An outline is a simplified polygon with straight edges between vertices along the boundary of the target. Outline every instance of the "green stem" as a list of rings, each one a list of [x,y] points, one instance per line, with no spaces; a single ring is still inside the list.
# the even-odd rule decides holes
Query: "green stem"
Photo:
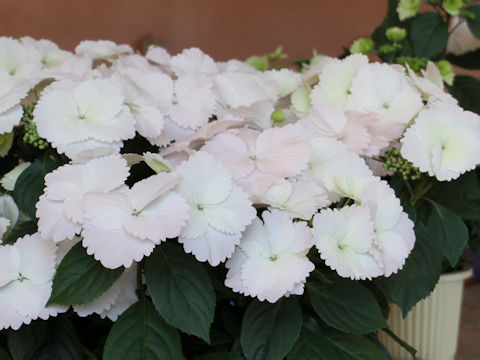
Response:
[[[145,298],[145,293],[143,283],[143,274],[144,264],[144,260],[140,261],[142,262],[138,262],[136,275],[137,285],[136,293],[138,298],[141,299]]]
[[[426,177],[422,179],[417,188],[414,195],[411,198],[411,204],[414,205],[418,202],[417,201],[421,199],[430,189],[432,187],[434,183],[432,181],[428,182],[430,180]]]

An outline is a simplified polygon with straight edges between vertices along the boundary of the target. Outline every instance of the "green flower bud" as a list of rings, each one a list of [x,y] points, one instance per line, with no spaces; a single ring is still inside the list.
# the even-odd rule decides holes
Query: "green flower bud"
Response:
[[[463,0],[443,0],[442,6],[448,14],[453,15],[451,16],[456,16],[460,14],[460,10],[465,6]]]
[[[429,60],[426,58],[421,58],[402,56],[403,57],[399,57],[394,61],[397,63],[405,66],[408,64],[411,69],[416,72],[418,72],[422,69],[426,69]]]
[[[285,115],[283,111],[284,110],[278,109],[273,112],[272,111],[271,118],[272,120],[277,123],[283,122],[285,119]]]
[[[404,28],[396,27],[392,27],[387,29],[385,34],[388,39],[393,42],[397,42],[403,40],[406,36],[406,31]]]
[[[421,4],[421,0],[400,0],[396,10],[399,16],[399,19],[402,21],[408,18],[412,17],[416,15],[419,9]]]
[[[447,60],[441,60],[435,63],[440,72],[441,75],[444,82],[449,85],[453,85],[455,74],[451,65]]]
[[[4,157],[9,151],[13,143],[13,140],[14,136],[13,132],[9,132],[11,133],[6,133],[0,134],[0,157]]]
[[[399,47],[394,44],[393,45],[387,44],[383,44],[378,50],[379,53],[382,54],[388,54],[393,53],[399,49]]]
[[[283,53],[283,48],[282,46],[278,46],[276,50],[274,52],[267,55],[267,60],[272,61],[277,61],[283,59],[284,59],[288,56],[287,55]]]
[[[256,69],[261,71],[265,71],[268,70],[269,66],[269,62],[267,56],[250,56],[246,61],[246,63]]]
[[[355,54],[359,53],[361,54],[368,55],[372,52],[374,47],[374,41],[368,38],[359,38],[353,42],[350,48],[350,53]]]

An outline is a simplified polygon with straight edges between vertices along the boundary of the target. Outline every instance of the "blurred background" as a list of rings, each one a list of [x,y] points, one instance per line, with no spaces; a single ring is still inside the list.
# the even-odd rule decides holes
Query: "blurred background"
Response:
[[[387,0],[356,1],[348,0],[301,0],[296,2],[287,0],[140,0],[84,0],[80,1],[56,0],[0,0],[0,36],[46,38],[55,41],[60,47],[72,51],[80,41],[88,39],[94,40],[103,39],[132,45],[139,49],[152,42],[159,42],[173,55],[185,48],[197,46],[217,60],[226,60],[230,58],[244,59],[251,55],[261,55],[272,51],[281,44],[291,60],[301,57],[310,57],[314,48],[321,54],[336,56],[343,52],[342,46],[349,47],[353,40],[361,36],[368,36],[381,21],[386,13]]]

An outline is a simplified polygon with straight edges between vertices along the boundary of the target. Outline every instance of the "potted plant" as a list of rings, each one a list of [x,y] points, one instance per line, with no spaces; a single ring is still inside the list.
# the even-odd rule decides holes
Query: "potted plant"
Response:
[[[460,191],[457,201],[478,200],[475,169],[480,160],[480,116],[462,109],[443,88],[439,71],[432,63],[427,74],[419,75],[402,66],[372,62],[364,54],[353,54],[340,59],[316,56],[298,69],[269,67],[284,56],[280,50],[244,61],[217,62],[195,47],[172,56],[161,47],[153,47],[143,56],[127,46],[107,41],[83,41],[71,54],[47,40],[0,38],[0,42],[0,130],[2,142],[0,228],[0,357],[7,359],[48,357],[121,359],[391,359],[377,333],[385,332],[413,353],[412,349],[387,328],[388,300],[396,302],[405,313],[431,292],[439,278],[444,255],[454,265],[467,243],[468,229],[454,204],[441,200],[444,186]],[[465,194],[464,182],[477,192]],[[440,116],[442,127],[433,121]]]
[[[478,173],[475,169],[453,181],[438,182],[433,179],[416,180],[412,182],[402,169],[403,159],[390,165],[387,160],[387,168],[403,175],[404,181],[399,181],[395,188],[405,207],[412,209],[410,215],[426,225],[428,229],[444,247],[443,257],[449,260],[442,263],[441,255],[430,263],[431,268],[430,275],[441,278],[432,294],[412,309],[408,306],[393,307],[389,323],[398,335],[419,350],[419,356],[426,359],[453,359],[456,351],[463,285],[463,281],[472,271],[458,260],[465,246],[478,251],[477,239],[478,217]],[[479,59],[480,33],[477,26],[480,13],[480,6],[468,1],[425,1],[431,7],[419,12],[421,1],[389,1],[388,13],[384,21],[369,38],[359,39],[349,49],[354,52],[375,53],[385,62],[406,65],[414,80],[419,72],[441,86],[440,74],[449,92],[463,108],[478,113],[480,109],[475,98],[480,88],[480,81],[472,76],[454,74],[451,64],[468,69],[478,69]],[[394,358],[406,359],[410,354],[383,335],[382,340],[386,343]],[[421,80],[426,92],[433,90],[430,83]],[[398,304],[402,299],[397,296],[389,300]],[[420,296],[425,298],[433,287]],[[444,229],[437,232],[442,220]],[[441,117],[437,118],[437,126],[441,126]],[[396,182],[394,174],[391,183]],[[412,278],[419,273],[411,273]]]

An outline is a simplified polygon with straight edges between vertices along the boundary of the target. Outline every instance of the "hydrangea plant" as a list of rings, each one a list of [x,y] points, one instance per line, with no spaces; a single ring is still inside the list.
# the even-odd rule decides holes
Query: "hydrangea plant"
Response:
[[[5,89],[0,93],[0,137],[7,139],[1,164],[0,231],[0,357],[27,358],[36,357],[126,359],[389,359],[389,354],[377,337],[382,330],[401,342],[386,324],[389,300],[397,303],[406,314],[419,300],[429,295],[438,280],[444,255],[455,266],[466,243],[469,230],[463,221],[466,203],[474,205],[480,198],[475,168],[479,162],[480,116],[461,107],[461,101],[444,90],[441,69],[427,60],[423,73],[411,66],[372,62],[363,53],[349,54],[339,59],[318,55],[299,69],[269,67],[284,56],[279,48],[273,54],[242,61],[217,62],[195,47],[173,56],[161,47],[151,47],[144,56],[126,46],[107,41],[83,41],[72,54],[45,40],[0,38],[0,74]],[[389,30],[387,37],[395,49],[406,31]],[[456,184],[468,185],[471,192],[452,197],[444,188],[464,189]]]

